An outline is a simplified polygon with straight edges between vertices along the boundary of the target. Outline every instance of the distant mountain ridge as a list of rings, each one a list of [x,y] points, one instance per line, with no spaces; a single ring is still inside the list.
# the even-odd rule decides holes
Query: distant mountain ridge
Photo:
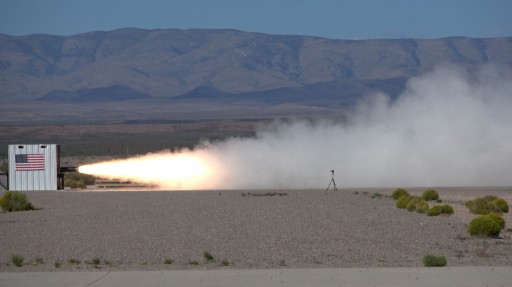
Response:
[[[409,78],[433,70],[437,65],[454,64],[470,69],[489,63],[512,66],[512,37],[480,39],[457,37],[438,39],[356,40],[342,40],[290,35],[271,35],[230,30],[187,30],[165,29],[148,30],[129,28],[103,32],[92,32],[68,36],[37,35],[19,36],[0,35],[0,102],[3,108],[0,113],[0,124],[38,122],[70,123],[99,122],[130,122],[175,121],[195,119],[246,119],[306,116],[339,116],[344,109],[353,105],[363,96],[382,91],[394,97],[403,91]]]
[[[232,30],[147,30],[130,28],[106,32],[93,32],[69,36],[34,35],[24,36],[0,35],[0,99],[12,101],[41,99],[45,100],[66,97],[66,93],[77,101],[76,92],[86,90],[98,93],[96,97],[106,96],[103,89],[117,89],[122,86],[138,93],[153,97],[173,97],[196,93],[198,88],[207,87],[224,95],[248,95],[265,97],[294,91],[307,97],[321,97],[327,93],[344,95],[342,90],[328,90],[328,86],[349,88],[353,95],[364,93],[368,82],[375,81],[376,89],[419,74],[443,63],[452,63],[469,66],[491,62],[512,65],[512,38],[500,38],[478,39],[458,37],[427,40],[404,39],[394,40],[339,40],[314,37],[270,35]]]

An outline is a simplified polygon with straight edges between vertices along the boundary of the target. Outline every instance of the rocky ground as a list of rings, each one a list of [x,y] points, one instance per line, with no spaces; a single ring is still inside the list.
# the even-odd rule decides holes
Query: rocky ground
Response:
[[[497,195],[512,203],[512,188],[437,188],[443,201],[453,206],[456,212],[451,216],[430,217],[426,215],[395,208],[395,201],[388,197],[394,189],[343,189],[336,191],[310,190],[262,191],[83,191],[27,192],[28,198],[39,210],[24,212],[0,213],[0,271],[123,270],[211,269],[220,268],[245,269],[249,268],[342,267],[409,267],[422,266],[421,257],[428,253],[446,256],[449,266],[512,266],[512,218],[510,213],[503,215],[508,225],[498,238],[473,238],[468,235],[467,224],[475,215],[469,213],[462,203],[478,196]],[[24,256],[23,267],[15,267],[10,259],[13,254]],[[421,194],[425,188],[407,189],[412,193]],[[214,259],[208,262],[203,252],[209,252]]]

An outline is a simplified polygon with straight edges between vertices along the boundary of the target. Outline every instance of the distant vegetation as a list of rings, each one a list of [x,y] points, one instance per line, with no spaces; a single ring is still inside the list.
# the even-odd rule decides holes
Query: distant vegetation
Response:
[[[391,197],[396,200],[396,207],[402,209],[406,209],[409,211],[414,211],[427,214],[429,216],[437,216],[442,214],[446,215],[450,215],[454,213],[453,207],[447,204],[441,205],[436,205],[429,208],[429,205],[427,201],[435,201],[438,203],[442,202],[437,191],[432,189],[429,189],[424,192],[421,197],[414,195],[410,195],[408,191],[402,188],[398,188],[392,193]]]
[[[95,177],[93,176],[80,173],[66,173],[64,177],[64,185],[65,187],[69,187],[73,189],[82,188],[86,188],[87,185],[93,185],[95,182]]]

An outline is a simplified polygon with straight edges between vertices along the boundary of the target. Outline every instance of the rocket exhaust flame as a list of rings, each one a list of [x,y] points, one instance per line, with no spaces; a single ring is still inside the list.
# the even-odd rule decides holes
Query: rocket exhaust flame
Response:
[[[277,123],[269,129],[260,131],[255,138],[233,138],[219,143],[204,143],[191,150],[183,150],[179,152],[161,152],[127,159],[82,166],[80,172],[106,177],[156,184],[162,189],[311,188],[325,188],[331,179],[331,170],[336,170],[336,183],[344,187],[450,186],[512,186],[512,111],[512,77],[509,68],[487,65],[476,71],[469,72],[456,67],[442,67],[424,75],[410,79],[405,90],[394,102],[386,95],[378,94],[365,100],[353,110],[344,123],[298,121],[285,123]]]
[[[212,168],[214,163],[205,156],[197,152],[193,153],[187,150],[185,150],[179,153],[163,152],[130,158],[86,165],[79,167],[79,172],[106,178],[125,180],[129,180],[141,183],[154,184],[160,188],[171,189],[205,189],[209,188],[208,183],[213,181],[213,172]]]

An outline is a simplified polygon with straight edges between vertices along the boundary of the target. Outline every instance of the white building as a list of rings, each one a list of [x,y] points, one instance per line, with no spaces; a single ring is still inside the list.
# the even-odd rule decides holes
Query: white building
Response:
[[[22,144],[9,145],[8,150],[9,172],[9,190],[17,191],[40,190],[57,190],[58,186],[58,177],[60,166],[60,146],[56,144],[35,144],[30,145]]]

